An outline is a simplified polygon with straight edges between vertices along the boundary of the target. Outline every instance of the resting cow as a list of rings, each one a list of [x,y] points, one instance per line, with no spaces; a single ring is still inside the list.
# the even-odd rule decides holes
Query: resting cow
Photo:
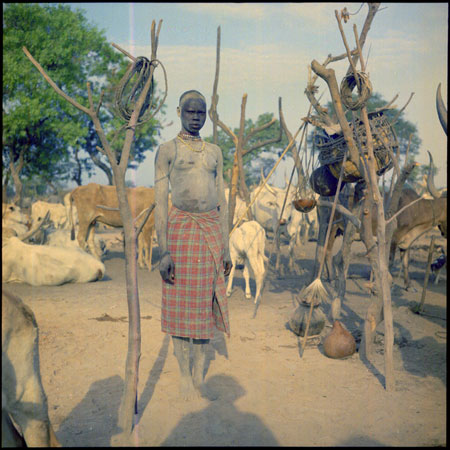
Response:
[[[32,245],[24,243],[17,237],[10,237],[2,247],[2,282],[23,282],[34,286],[49,285],[59,285],[72,282],[77,283],[83,283],[102,279],[105,272],[105,267],[103,263],[80,249],[53,247],[42,245]]]
[[[47,234],[45,244],[49,246],[56,247],[71,248],[80,249],[79,245],[77,240],[71,240],[71,231],[64,229],[57,229]],[[103,255],[106,253],[106,245],[105,241],[102,237],[96,236],[94,238],[94,242],[97,252]]]
[[[21,208],[14,204],[10,204],[2,203],[2,229],[8,228],[14,230],[16,234],[20,234],[24,233],[29,229],[31,225],[31,221],[30,217],[21,210]]]
[[[63,204],[57,203],[51,203],[43,201],[38,200],[32,204],[31,209],[31,217],[33,223],[41,219],[49,212],[49,217],[55,228],[62,228],[66,226],[67,219],[66,210]]]
[[[248,221],[236,228],[231,235],[229,241],[230,255],[233,265],[229,276],[226,294],[231,295],[233,279],[235,271],[236,264],[244,264],[244,268],[243,273],[245,281],[245,295],[247,299],[251,298],[251,294],[249,280],[249,270],[251,271],[256,283],[256,291],[254,303],[256,303],[261,293],[265,272],[265,263],[267,259],[264,253],[266,236],[264,229],[257,221]]]
[[[21,299],[2,289],[2,432],[2,447],[17,447],[21,446],[36,447],[60,447],[49,420],[47,398],[41,380],[38,341],[38,329],[34,314],[30,308],[25,305]],[[18,425],[18,431],[14,424]]]

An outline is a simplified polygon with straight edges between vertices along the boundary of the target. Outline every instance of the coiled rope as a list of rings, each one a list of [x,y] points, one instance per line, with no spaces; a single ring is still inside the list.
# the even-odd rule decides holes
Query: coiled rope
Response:
[[[357,110],[364,107],[371,96],[373,90],[372,85],[367,74],[363,72],[357,72],[356,75],[351,73],[344,77],[341,83],[340,94],[342,103],[350,110]],[[360,86],[360,94],[356,100],[353,100],[352,95],[353,90],[357,85]]]
[[[136,58],[129,67],[117,86],[115,93],[114,104],[117,113],[125,122],[129,121],[134,110],[137,101],[144,87],[150,76],[152,76],[152,81],[142,108],[139,115],[136,125],[139,125],[152,119],[161,108],[167,96],[167,76],[166,71],[162,63],[156,59],[150,61],[145,57],[141,56]],[[164,75],[165,85],[164,95],[157,108],[153,103],[154,97],[154,82],[152,72],[152,64],[155,68],[159,65],[162,67]]]

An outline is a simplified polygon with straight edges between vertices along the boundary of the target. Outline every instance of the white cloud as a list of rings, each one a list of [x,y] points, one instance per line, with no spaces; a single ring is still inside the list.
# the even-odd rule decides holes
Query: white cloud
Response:
[[[219,91],[228,90],[239,90],[235,93],[243,92],[247,89],[259,89],[263,90],[280,83],[287,85],[297,84],[306,78],[309,59],[301,56],[301,52],[286,52],[277,45],[268,46],[251,46],[244,49],[221,49],[220,57]],[[216,48],[212,46],[161,46],[158,50],[158,55],[167,70],[171,90],[182,91],[181,86],[196,84],[211,91],[214,79],[216,59]],[[149,47],[131,47],[123,45],[124,49],[136,56],[141,55],[147,55],[151,52]]]
[[[283,109],[288,126],[293,134],[297,129],[302,118],[306,115],[309,105],[303,92],[306,85],[308,64],[315,58],[321,63],[329,52],[318,53],[316,48],[309,46],[281,46],[271,44],[267,45],[247,45],[240,48],[222,48],[220,56],[219,101],[218,110],[221,121],[233,128],[238,126],[243,93],[248,93],[246,117],[255,121],[259,114],[270,112],[278,115],[278,96],[283,98]],[[398,93],[397,107],[401,108],[406,102],[411,92],[416,92],[405,112],[407,119],[418,126],[420,136],[423,142],[421,153],[417,159],[421,163],[427,164],[427,150],[432,151],[435,161],[440,161],[442,168],[436,179],[438,186],[446,186],[446,137],[439,124],[434,106],[437,83],[443,82],[443,94],[446,99],[447,65],[441,63],[448,46],[444,45],[426,48],[420,35],[406,35],[394,29],[374,38],[369,37],[365,47],[365,56],[371,45],[368,70],[375,92],[380,92],[388,102]],[[216,55],[216,46],[165,46],[161,44],[158,51],[158,56],[167,69],[169,86],[166,121],[174,124],[163,131],[163,140],[172,138],[179,129],[179,120],[175,112],[180,94],[189,89],[197,89],[204,93],[209,103],[214,79]],[[333,64],[339,84],[348,65],[346,61]],[[150,46],[132,48],[122,45],[134,55],[150,55]],[[325,104],[329,97],[325,82],[318,80],[320,92],[326,92],[321,102]],[[313,16],[321,16],[320,11],[327,6],[318,5],[308,10]],[[212,125],[208,119],[202,134],[206,136],[212,133]],[[288,7],[305,7],[301,4]],[[147,177],[151,175],[147,167]]]
[[[185,4],[180,4],[180,6],[190,12],[199,13],[203,13],[218,16],[242,19],[260,20],[267,14],[266,5],[254,3],[187,3]]]
[[[359,4],[355,4],[341,3],[324,3],[320,2],[318,3],[293,3],[283,4],[279,7],[283,8],[283,13],[291,19],[297,18],[301,20],[303,24],[308,24],[314,27],[315,26],[320,25],[324,32],[330,26],[333,31],[337,26],[335,15],[335,10],[341,11],[346,5],[349,12],[355,13],[359,9]]]

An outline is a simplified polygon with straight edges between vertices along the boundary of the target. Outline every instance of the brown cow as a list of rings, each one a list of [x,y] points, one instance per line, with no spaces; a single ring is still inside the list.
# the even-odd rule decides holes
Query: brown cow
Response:
[[[70,194],[69,200],[71,209],[75,204],[78,214],[79,228],[77,237],[79,244],[82,249],[86,249],[86,242],[91,253],[99,259],[101,258],[96,249],[94,243],[94,228],[96,221],[114,227],[121,227],[123,226],[118,207],[118,200],[115,186],[107,186],[94,183],[89,183],[88,185],[76,187]],[[135,188],[127,188],[128,199],[132,215],[134,219],[140,215],[142,211],[148,208],[155,202],[154,189],[146,187],[137,187]],[[138,260],[140,268],[145,268],[145,264],[151,271],[152,236],[154,225],[154,213],[152,212],[149,217],[142,230],[138,245],[139,256]],[[74,223],[71,212],[70,217],[70,226],[73,240],[74,236]]]
[[[400,249],[400,254],[404,276],[404,285],[407,290],[410,286],[410,282],[408,272],[408,250],[414,240],[427,231],[436,226],[440,229],[442,235],[446,238],[447,234],[447,197],[429,199],[423,198],[404,210],[397,218],[397,226],[392,237],[391,242],[389,262],[391,268],[394,260],[396,249]],[[340,259],[341,253],[335,256],[334,264],[331,264],[331,257],[333,245],[336,236],[343,233],[344,227],[344,223],[340,214],[336,210],[335,215],[335,223],[331,231],[326,253],[326,266],[329,272],[329,279],[335,278],[334,273],[334,267]],[[402,191],[397,209],[398,211],[413,201],[420,197],[412,188],[405,187]],[[319,222],[321,223],[323,237],[327,226],[330,209],[326,207],[318,207]],[[372,215],[373,219],[372,230],[374,235],[376,235],[376,215],[374,210]],[[432,177],[428,178],[432,183]],[[320,238],[317,245],[319,246]]]
[[[36,446],[41,447],[61,447],[55,435],[49,419],[47,399],[41,380],[38,341],[38,328],[35,317],[31,309],[23,303],[21,299],[2,289],[2,447]]]

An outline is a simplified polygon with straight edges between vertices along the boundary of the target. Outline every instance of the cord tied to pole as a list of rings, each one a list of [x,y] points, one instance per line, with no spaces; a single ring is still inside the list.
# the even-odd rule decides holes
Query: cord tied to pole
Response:
[[[135,58],[120,81],[115,91],[114,104],[116,112],[125,122],[129,121],[134,110],[137,101],[149,77],[152,77],[152,81],[142,108],[137,121],[136,125],[142,124],[152,119],[162,106],[167,95],[167,77],[165,69],[162,63],[158,59],[150,60],[143,56]],[[155,84],[153,78],[154,69],[159,66],[163,69],[165,84],[165,91],[162,99],[158,106],[154,104],[155,90]]]

